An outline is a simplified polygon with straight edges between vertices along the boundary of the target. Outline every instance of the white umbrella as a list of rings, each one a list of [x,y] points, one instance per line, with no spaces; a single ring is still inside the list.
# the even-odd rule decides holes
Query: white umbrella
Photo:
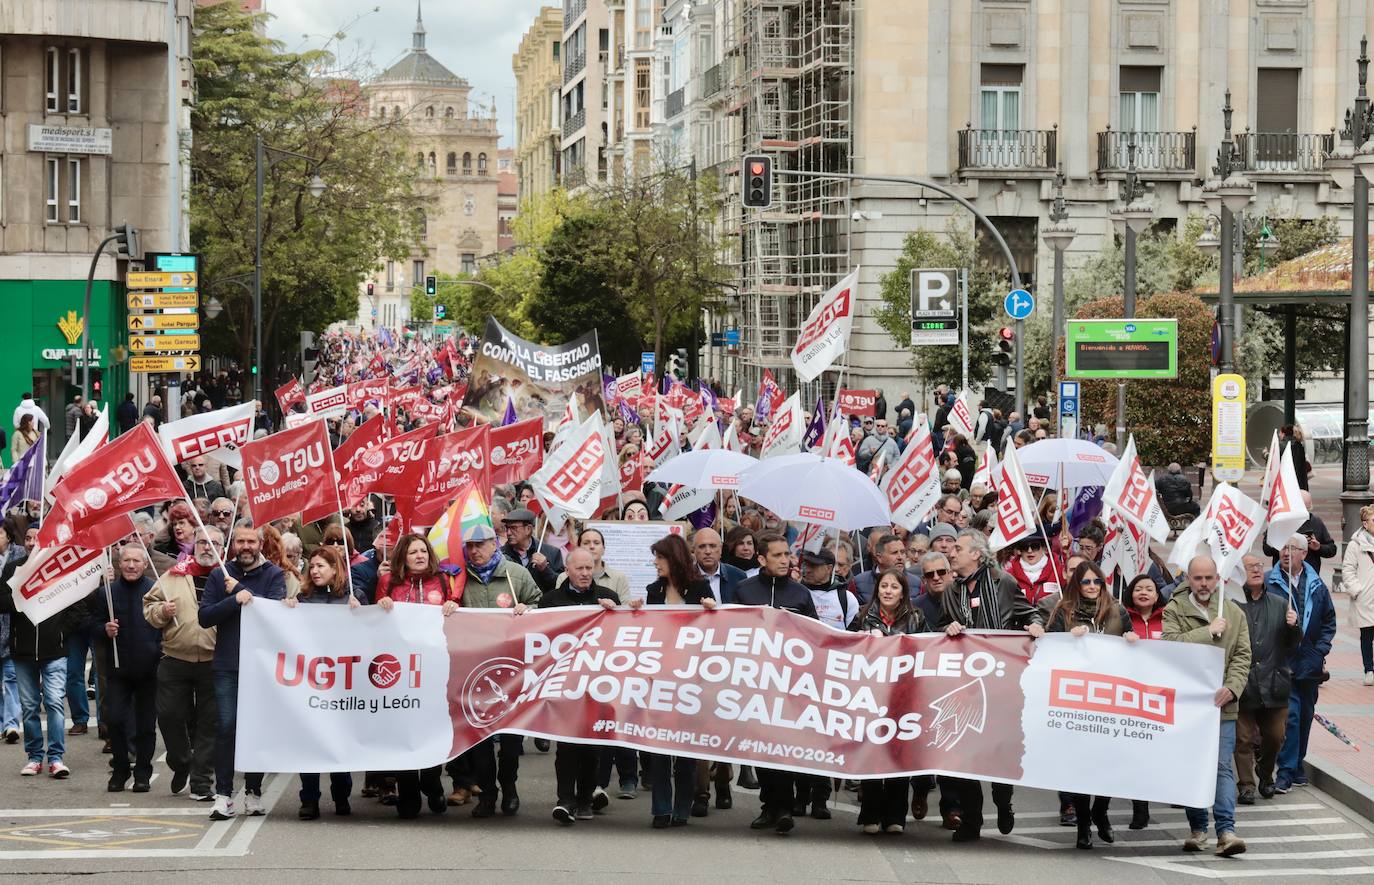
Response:
[[[744,454],[728,450],[711,448],[690,451],[671,458],[655,469],[647,476],[648,481],[670,484],[680,484],[689,488],[704,489],[735,490],[741,482],[741,473],[759,463],[757,459]]]
[[[1045,439],[1018,449],[1017,454],[1029,484],[1054,489],[1106,486],[1118,462],[1116,457],[1093,443],[1075,439]]]
[[[808,452],[768,459],[752,467],[742,475],[738,493],[770,509],[785,521],[804,522],[847,531],[891,523],[891,511],[884,495],[865,474],[836,459],[824,458]]]

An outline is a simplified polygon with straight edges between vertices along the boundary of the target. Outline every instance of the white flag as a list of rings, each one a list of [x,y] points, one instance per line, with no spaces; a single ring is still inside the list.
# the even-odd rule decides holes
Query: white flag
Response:
[[[726,432],[723,439],[722,448],[731,451],[743,453],[747,451],[747,445],[739,439],[737,429],[737,423],[733,420],[729,420]]]
[[[1015,446],[1009,438],[1005,445],[1003,457],[995,474],[998,497],[995,529],[989,540],[991,549],[996,552],[1033,533],[1036,528],[1036,518],[1035,501],[1024,472],[1015,453]]]
[[[617,496],[621,493],[622,489],[616,443],[611,425],[603,419],[601,414],[598,410],[591,417],[595,419],[601,435],[605,454],[603,462],[601,496],[603,500],[611,496]]]
[[[997,472],[997,459],[990,443],[984,447],[980,457],[979,465],[972,479],[971,485],[983,484],[985,488],[991,491],[996,491],[995,479]]]
[[[574,518],[587,519],[595,516],[601,497],[603,470],[608,456],[600,427],[598,414],[579,425],[575,433],[569,435],[564,445],[547,455],[544,465],[530,479],[532,488],[547,510],[558,507]]]
[[[859,269],[856,268],[823,296],[808,315],[801,328],[791,356],[797,374],[802,382],[809,382],[826,370],[845,352],[857,305],[856,291]]]
[[[1129,439],[1117,465],[1104,490],[1103,501],[1107,507],[1119,513],[1127,520],[1145,531],[1156,542],[1165,542],[1170,531],[1167,519],[1159,502],[1154,483],[1144,475],[1132,435]]]
[[[964,389],[956,400],[948,415],[949,424],[957,432],[971,440],[975,429],[974,420],[972,416],[971,404],[972,396],[970,390]]]
[[[348,385],[346,384],[322,390],[307,395],[305,414],[312,418],[332,419],[342,417],[348,410],[349,404]]]
[[[715,490],[708,488],[694,488],[680,484],[674,484],[668,488],[659,508],[663,519],[670,521],[680,519],[693,512],[709,505],[714,500]]]
[[[1264,522],[1265,510],[1260,504],[1228,484],[1222,483],[1213,495],[1212,500],[1215,504],[1206,523],[1206,539],[1217,565],[1219,577],[1224,580],[1241,567],[1241,560],[1258,538]]]
[[[96,588],[102,578],[108,559],[103,549],[92,550],[70,546],[36,549],[22,564],[16,567],[11,580],[15,608],[36,625],[84,599]]]
[[[578,415],[575,399],[576,395],[570,394],[564,414],[554,430],[554,437],[550,445],[551,450],[559,446],[578,430],[582,422]]]
[[[1279,548],[1309,519],[1310,513],[1302,498],[1296,477],[1291,446],[1283,447],[1281,455],[1276,431],[1270,447],[1260,502],[1266,512],[1268,523],[1266,542],[1270,547]]]
[[[1110,510],[1107,519],[1107,534],[1103,544],[1102,565],[1108,576],[1119,573],[1126,582],[1145,571],[1149,566],[1148,539],[1144,530],[1125,520],[1118,511]]]
[[[250,401],[240,405],[188,416],[179,420],[162,424],[157,430],[164,450],[173,464],[179,464],[197,456],[210,456],[236,470],[243,469],[239,448],[251,440],[256,410],[256,402]]]
[[[108,404],[103,406],[94,425],[85,435],[80,437],[75,433],[70,436],[58,457],[53,463],[44,484],[44,494],[50,504],[54,502],[51,493],[63,476],[86,458],[102,444],[108,441],[109,431]]]
[[[930,513],[940,498],[940,487],[930,433],[922,414],[914,422],[912,435],[898,461],[884,478],[880,488],[886,497],[891,511],[893,521],[911,531]]]
[[[760,458],[764,459],[778,455],[797,454],[800,450],[804,433],[804,421],[799,392],[791,395],[772,417],[762,442]]]

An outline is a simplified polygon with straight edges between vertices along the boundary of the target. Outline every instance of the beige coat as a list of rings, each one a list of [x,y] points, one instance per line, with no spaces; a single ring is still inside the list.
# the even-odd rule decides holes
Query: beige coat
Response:
[[[143,597],[143,611],[145,619],[153,626],[163,631],[163,652],[169,657],[192,663],[211,662],[216,642],[216,628],[202,628],[198,622],[198,602],[192,577],[184,575],[164,574]],[[163,603],[167,601],[175,601],[177,610],[175,620],[164,615]]]
[[[1354,625],[1360,627],[1374,627],[1374,536],[1362,527],[1355,532],[1345,549],[1342,568],[1342,589],[1349,595],[1352,602],[1351,613]]]

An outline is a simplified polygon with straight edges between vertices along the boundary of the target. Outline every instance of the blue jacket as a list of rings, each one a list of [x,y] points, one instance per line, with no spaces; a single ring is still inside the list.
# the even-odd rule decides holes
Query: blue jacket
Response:
[[[93,632],[98,629],[98,642],[108,650],[113,645],[118,648],[119,666],[114,668],[122,676],[136,678],[155,678],[158,663],[162,655],[162,631],[152,626],[143,615],[143,596],[153,587],[153,580],[143,575],[137,580],[129,583],[120,576],[110,583],[110,600],[119,629],[118,637],[112,641],[104,631],[110,615],[101,591],[87,603],[89,623]],[[109,659],[112,668],[115,662],[112,655]]]
[[[198,622],[203,628],[217,627],[217,636],[212,669],[216,672],[237,672],[239,664],[240,636],[240,606],[226,590],[223,570],[216,569],[207,578],[198,613]],[[240,589],[247,589],[256,597],[283,601],[286,596],[285,573],[273,563],[262,560],[259,564],[245,572],[232,560],[226,565],[229,572],[240,585]]]
[[[1304,627],[1300,642],[1289,654],[1288,661],[1294,681],[1316,681],[1321,679],[1324,660],[1331,650],[1337,627],[1336,611],[1329,590],[1311,565],[1305,562],[1299,583],[1290,596],[1290,583],[1280,564],[1274,566],[1266,577],[1266,587],[1269,592],[1288,600],[1297,613],[1299,626]]]
[[[375,550],[370,550],[363,554],[363,559],[351,566],[350,571],[353,587],[360,594],[360,601],[364,604],[371,604],[375,602],[376,592],[378,583],[380,563],[377,558]]]
[[[736,602],[734,589],[748,577],[743,570],[722,561],[719,566],[720,582],[720,604],[731,604]]]

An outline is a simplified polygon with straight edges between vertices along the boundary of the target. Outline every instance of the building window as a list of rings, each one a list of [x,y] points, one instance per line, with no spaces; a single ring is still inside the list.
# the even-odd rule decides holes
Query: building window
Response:
[[[45,73],[46,109],[48,113],[55,113],[59,112],[60,57],[57,47],[49,47],[45,54]]]
[[[484,176],[488,174],[488,170],[487,155],[484,153],[480,153],[478,157],[478,167],[477,165],[478,175]]]
[[[401,114],[399,106],[393,106],[393,116],[397,119],[401,118]]]
[[[444,117],[447,119],[452,119],[454,116],[454,110],[451,106],[445,108]]]
[[[45,220],[50,223],[55,223],[59,221],[58,206],[59,180],[60,174],[60,161],[56,158],[46,158],[45,190]]]
[[[67,56],[68,65],[66,73],[66,104],[68,113],[80,113],[82,109],[82,91],[81,87],[82,69],[82,50],[77,48],[68,49]]]
[[[475,253],[462,253],[461,258],[461,272],[466,275],[472,275],[475,271]]]
[[[470,152],[464,152],[462,159],[462,174],[466,176],[472,175],[472,156]]]
[[[412,263],[412,275],[413,281],[412,285],[423,285],[425,281],[425,264],[423,260],[414,260]]]
[[[1261,166],[1269,164],[1290,163],[1298,159],[1300,137],[1296,134],[1298,129],[1298,106],[1301,68],[1258,68],[1257,73],[1257,102],[1255,158]]]
[[[424,210],[417,208],[415,214],[417,234],[422,241],[427,238],[427,216]]]
[[[437,174],[437,161],[435,152],[431,151],[428,155],[427,161],[431,174]]]
[[[70,157],[67,161],[67,223],[81,223],[81,160]]]
[[[1120,70],[1119,87],[1119,129],[1124,132],[1155,133],[1159,128],[1159,106],[1162,69],[1158,67],[1122,66]]]
[[[387,115],[387,110],[385,106],[381,106],[379,110],[379,115],[381,119],[386,119]]]
[[[434,106],[427,106],[425,112],[425,116],[428,118],[434,118]]]
[[[650,125],[650,120],[652,96],[650,59],[638,58],[636,62],[635,75],[635,98],[634,117],[636,129],[647,129]]]
[[[446,173],[449,175],[455,175],[457,172],[457,156],[456,152],[448,152],[446,159]]]
[[[395,261],[389,260],[386,267],[386,286],[387,290],[394,290],[396,280]]]
[[[1014,137],[1010,132],[1021,127],[1020,109],[1021,105],[1023,66],[1011,64],[982,64],[981,68],[980,111],[980,129],[994,130],[1008,138]]]
[[[556,61],[560,58],[560,41],[554,40],[552,43],[552,59]]]

